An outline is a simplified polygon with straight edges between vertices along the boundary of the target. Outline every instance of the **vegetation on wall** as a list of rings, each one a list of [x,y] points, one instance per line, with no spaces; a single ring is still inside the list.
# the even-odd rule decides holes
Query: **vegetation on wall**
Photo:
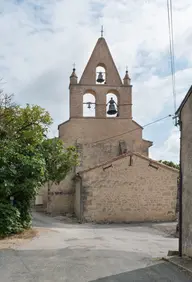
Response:
[[[31,217],[30,210],[31,204],[39,189],[44,183],[48,181],[60,183],[77,162],[78,157],[75,147],[71,147],[65,148],[63,142],[57,138],[49,139],[47,138],[49,126],[52,124],[52,120],[48,112],[36,105],[31,106],[27,104],[24,108],[13,102],[13,97],[0,92],[0,237],[19,232],[26,228],[30,227],[31,221]]]

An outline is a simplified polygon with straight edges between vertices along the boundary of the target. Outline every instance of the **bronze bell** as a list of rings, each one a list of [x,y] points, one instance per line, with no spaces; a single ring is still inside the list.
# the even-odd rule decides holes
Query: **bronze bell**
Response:
[[[108,115],[113,115],[117,113],[116,106],[115,107],[115,102],[112,97],[111,100],[109,102],[109,108],[107,112]]]
[[[98,83],[103,83],[104,81],[102,72],[99,72],[97,80]]]

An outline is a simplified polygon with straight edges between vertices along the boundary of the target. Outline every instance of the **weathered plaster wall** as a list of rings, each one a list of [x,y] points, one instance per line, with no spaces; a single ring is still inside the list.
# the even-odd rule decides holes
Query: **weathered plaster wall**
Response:
[[[182,128],[181,137],[181,163],[183,179],[182,178],[183,194],[182,204],[183,208],[183,213],[182,217],[183,217],[182,223],[183,229],[182,227],[183,236],[182,234],[183,242],[183,254],[192,257],[192,96],[191,94],[187,101],[182,110],[181,115]]]

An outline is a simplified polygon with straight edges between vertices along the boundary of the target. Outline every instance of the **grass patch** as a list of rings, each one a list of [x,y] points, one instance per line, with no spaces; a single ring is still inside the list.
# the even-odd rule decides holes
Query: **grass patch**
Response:
[[[37,236],[38,234],[38,230],[34,228],[29,228],[31,229],[27,229],[21,232],[21,233],[10,235],[6,237],[0,237],[0,241],[2,241],[0,242],[8,240],[21,239],[31,239]]]
[[[20,245],[28,240],[30,240],[36,237],[38,234],[39,233],[37,229],[31,228],[29,229],[27,229],[22,232],[18,234],[12,235],[2,238],[0,238],[0,250],[5,249],[14,249],[15,246],[19,246]]]

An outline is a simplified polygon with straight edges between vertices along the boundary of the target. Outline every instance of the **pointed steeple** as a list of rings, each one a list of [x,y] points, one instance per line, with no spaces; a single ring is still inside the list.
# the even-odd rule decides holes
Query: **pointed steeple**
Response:
[[[131,80],[128,73],[128,68],[126,68],[126,71],[125,76],[123,80],[124,81],[124,85],[130,85],[130,82]]]
[[[77,84],[77,80],[78,78],[75,72],[76,70],[74,66],[73,71],[70,77],[70,84]]]
[[[120,86],[122,85],[122,81],[119,74],[114,62],[111,54],[105,39],[103,38],[105,37],[100,37],[97,42],[95,47],[87,64],[80,80],[79,84],[94,85],[96,84],[96,69],[99,65],[100,66],[104,67],[106,74],[106,83],[107,85],[116,86]],[[101,34],[103,35],[103,30]]]

